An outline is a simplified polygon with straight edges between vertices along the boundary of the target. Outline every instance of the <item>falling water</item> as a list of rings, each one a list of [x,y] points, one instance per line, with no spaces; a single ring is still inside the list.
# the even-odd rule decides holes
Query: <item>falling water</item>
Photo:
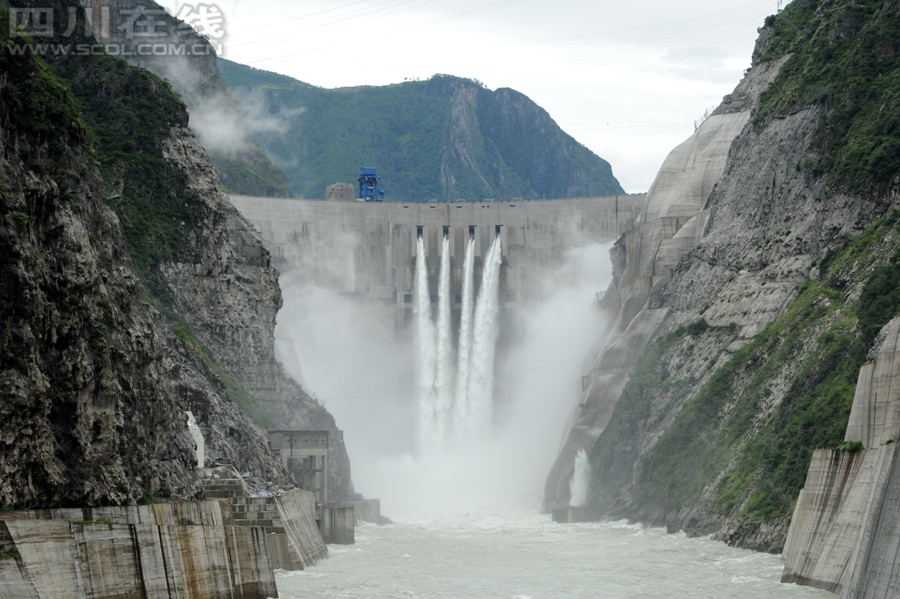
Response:
[[[575,507],[583,506],[586,502],[589,489],[591,468],[586,451],[582,448],[577,455],[574,464],[574,471],[570,483],[570,506]]]
[[[444,237],[439,284],[437,329],[431,320],[424,242],[420,236],[417,243],[416,287],[417,291],[419,420],[419,451],[426,452],[442,447],[449,434],[452,414],[453,433],[462,438],[482,436],[490,429],[492,413],[493,370],[497,312],[499,308],[498,294],[501,257],[500,239],[498,235],[491,247],[484,265],[481,285],[477,301],[473,303],[474,240],[470,239],[466,250],[459,346],[459,372],[454,390],[453,384],[449,239]]]
[[[475,242],[474,238],[470,237],[465,251],[461,306],[461,310],[458,349],[458,361],[453,420],[456,431],[462,431],[468,414],[467,396],[470,365],[472,337],[472,325],[474,298],[474,272]]]
[[[439,296],[437,322],[437,349],[435,383],[436,391],[434,415],[434,443],[442,445],[447,436],[453,397],[453,381],[451,311],[452,300],[450,292],[450,254],[449,239],[446,235],[443,239],[439,284]]]
[[[417,387],[419,391],[419,408],[418,439],[420,452],[426,452],[433,447],[434,438],[433,434],[435,423],[435,329],[431,319],[430,297],[428,283],[428,274],[423,237],[417,237],[416,271],[416,296],[418,356]]]
[[[480,436],[490,430],[492,412],[493,368],[496,330],[495,326],[499,305],[498,291],[501,260],[500,235],[493,242],[483,267],[482,280],[475,309],[471,361],[468,386],[468,403],[469,411],[465,423],[468,436]]]

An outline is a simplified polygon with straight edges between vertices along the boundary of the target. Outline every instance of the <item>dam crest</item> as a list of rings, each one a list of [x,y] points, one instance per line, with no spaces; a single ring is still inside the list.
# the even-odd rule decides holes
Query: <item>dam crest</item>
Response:
[[[484,264],[495,238],[500,235],[502,252],[499,279],[500,310],[539,300],[544,294],[544,277],[562,264],[567,252],[582,246],[613,241],[632,228],[647,195],[643,194],[583,198],[439,203],[355,202],[269,198],[232,195],[230,200],[253,225],[282,270],[295,270],[306,284],[395,306],[395,325],[400,331],[412,324],[416,295],[417,238],[422,237],[430,302],[437,310],[443,240],[448,239],[452,328],[458,331],[462,307],[466,249],[471,237],[474,241],[474,280],[480,283]]]

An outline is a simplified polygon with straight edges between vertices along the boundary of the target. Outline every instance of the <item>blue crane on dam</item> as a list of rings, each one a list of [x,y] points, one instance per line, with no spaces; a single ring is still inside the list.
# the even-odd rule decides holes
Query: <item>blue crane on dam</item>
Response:
[[[379,202],[384,201],[385,192],[379,185],[380,176],[377,175],[377,169],[373,167],[361,167],[359,178],[359,200],[366,201],[374,201]]]

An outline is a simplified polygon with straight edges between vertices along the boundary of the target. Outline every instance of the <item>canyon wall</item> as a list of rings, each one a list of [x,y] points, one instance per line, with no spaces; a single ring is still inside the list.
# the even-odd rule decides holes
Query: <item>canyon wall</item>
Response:
[[[779,553],[784,545],[793,507],[809,465],[817,448],[837,448],[844,439],[858,373],[881,327],[893,314],[893,291],[886,269],[894,269],[896,179],[875,180],[870,172],[847,181],[838,165],[861,164],[841,143],[860,113],[842,113],[857,88],[837,78],[833,96],[812,96],[812,83],[795,80],[831,67],[819,48],[825,39],[840,40],[840,52],[864,74],[871,63],[888,72],[885,55],[861,50],[884,42],[898,15],[893,5],[863,7],[805,0],[796,2],[762,27],[751,70],[688,141],[670,154],[651,189],[634,228],[621,237],[611,252],[615,278],[601,303],[616,325],[586,382],[583,398],[545,489],[545,509],[568,506],[574,456],[583,448],[590,454],[593,476],[589,502],[601,513],[716,538],[738,546]]]
[[[331,487],[338,497],[351,490],[348,459],[332,417],[284,374],[274,359],[273,334],[275,314],[281,305],[276,271],[267,252],[222,192],[210,160],[187,129],[187,111],[165,82],[155,76],[109,56],[56,56],[50,65],[29,53],[3,55],[2,138],[6,149],[2,179],[3,294],[5,301],[3,378],[4,406],[1,505],[21,508],[135,503],[152,498],[182,500],[199,497],[193,439],[187,433],[185,410],[193,411],[203,432],[209,459],[224,461],[263,480],[287,482],[291,477],[269,450],[262,424],[333,430],[335,467]],[[58,33],[60,43],[90,43],[93,39],[80,26],[70,38]],[[75,2],[56,2],[51,10],[67,12]],[[29,40],[16,35],[3,44],[29,44]]]

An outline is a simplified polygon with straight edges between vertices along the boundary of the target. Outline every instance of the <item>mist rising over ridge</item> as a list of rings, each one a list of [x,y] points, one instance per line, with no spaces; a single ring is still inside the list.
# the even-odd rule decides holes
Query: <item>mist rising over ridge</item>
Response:
[[[339,181],[353,182],[361,165],[379,167],[390,199],[407,201],[471,199],[548,198],[597,196],[624,193],[609,164],[560,129],[547,112],[524,95],[506,87],[491,91],[474,80],[446,75],[386,86],[322,89],[285,76],[218,59],[221,76],[243,101],[251,129],[265,152],[286,172],[296,197],[323,198],[326,185]]]

